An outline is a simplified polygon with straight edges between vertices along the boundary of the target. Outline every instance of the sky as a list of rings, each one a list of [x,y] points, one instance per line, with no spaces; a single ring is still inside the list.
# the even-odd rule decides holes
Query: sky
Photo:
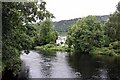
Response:
[[[89,15],[107,15],[111,14],[116,10],[116,6],[120,0],[43,0],[46,1],[47,4],[46,5],[47,10],[54,14],[54,15],[56,18],[52,20],[55,21],[66,20],[71,19],[83,17],[85,17]]]

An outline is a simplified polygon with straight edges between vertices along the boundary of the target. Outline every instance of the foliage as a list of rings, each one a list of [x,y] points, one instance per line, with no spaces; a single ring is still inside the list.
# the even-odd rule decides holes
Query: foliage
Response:
[[[109,47],[110,47],[114,49],[120,49],[120,41],[116,41],[111,43],[110,42]]]
[[[65,34],[68,30],[69,26],[75,23],[79,18],[75,18],[77,19],[66,20],[62,20],[57,22],[54,22],[54,26],[55,30],[60,34],[58,35],[65,35]]]
[[[117,55],[117,57],[120,53],[120,23],[119,25],[120,19],[120,1],[117,6],[117,10],[112,14],[109,16],[109,19],[105,26],[105,31],[106,37],[104,38],[105,40],[106,41],[104,46],[105,46],[107,47],[98,48],[94,48],[96,47],[92,48],[91,54],[106,55]]]
[[[74,19],[67,20],[63,20],[55,22],[54,23],[54,27],[56,31],[57,31],[59,35],[63,36],[67,35],[67,33],[69,29],[70,26],[74,24],[79,20],[82,18],[76,18]],[[97,20],[101,22],[106,22],[108,19],[109,18],[108,15],[105,15],[101,16],[96,16]]]
[[[38,30],[40,30],[38,34],[38,36],[36,40],[36,44],[39,45],[43,45],[53,42],[51,43],[55,43],[57,38],[58,38],[57,32],[55,30],[54,32],[52,21],[48,19],[40,23],[40,27],[39,25],[40,29]]]
[[[102,55],[115,56],[120,56],[120,49],[115,49],[108,47],[104,47],[100,48],[94,47],[90,52],[91,55]]]
[[[5,70],[9,70],[13,71],[13,72],[15,76],[19,71],[20,63],[19,55],[20,57],[20,51],[25,49],[29,49],[31,48],[33,43],[34,43],[34,37],[36,34],[36,30],[31,26],[28,24],[33,24],[31,23],[36,22],[36,19],[39,19],[40,21],[46,18],[50,18],[54,16],[46,10],[45,6],[46,2],[42,2],[38,5],[37,3],[29,2],[3,2],[2,5],[2,27],[3,25],[2,30],[2,59],[4,67],[3,69]]]
[[[59,46],[55,44],[45,44],[47,45],[40,46],[36,46],[35,48],[36,50],[45,51],[50,51],[48,52],[55,51],[72,51],[72,49],[70,49],[66,46]]]
[[[106,34],[110,37],[111,41],[118,41],[116,40],[120,41],[120,1],[117,6],[117,10],[112,14],[110,15],[109,20],[106,24]]]
[[[90,54],[95,55],[103,55],[116,56],[115,51],[114,49],[109,49],[109,47],[104,47],[100,48],[94,47],[90,52]]]
[[[67,43],[69,47],[73,45],[73,46],[75,50],[76,51],[85,52],[89,52],[92,48],[94,46],[98,47],[102,47],[103,46],[105,42],[104,37],[105,37],[103,28],[103,24],[98,21],[97,21],[96,17],[92,16],[87,16],[89,17],[86,17],[82,19],[75,24],[70,27],[67,37]]]
[[[104,55],[115,56],[119,56],[120,54],[120,41],[114,41],[116,42],[111,42],[108,47],[96,48],[98,47],[93,47],[91,51],[89,52],[93,55],[97,55],[95,54],[100,55]]]

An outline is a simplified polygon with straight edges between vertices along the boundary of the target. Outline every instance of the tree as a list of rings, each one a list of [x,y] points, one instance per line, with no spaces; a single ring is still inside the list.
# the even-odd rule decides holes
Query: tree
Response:
[[[43,45],[47,44],[51,42],[55,42],[58,36],[56,31],[54,31],[53,26],[53,24],[51,20],[49,19],[46,20],[42,22],[41,21],[39,28],[40,26],[40,30],[38,34],[38,38],[37,39],[39,40],[36,41],[38,45]]]
[[[111,41],[118,41],[116,40],[120,41],[120,1],[117,6],[117,10],[112,14],[111,14],[107,23],[106,24],[106,33],[111,39]]]
[[[83,18],[70,27],[67,37],[67,41],[68,41],[67,43],[69,47],[70,47],[72,44],[75,50],[76,51],[83,52],[87,53],[88,52],[92,49],[93,46],[100,47],[102,47],[105,41],[104,40],[105,35],[104,37],[104,31],[102,25],[103,27],[102,23],[101,23],[98,21],[97,21],[96,17],[92,16],[88,16],[88,17]]]
[[[53,18],[53,15],[46,10],[45,6],[46,2],[44,2],[40,1],[42,2],[38,5],[37,3],[29,2],[3,2],[2,5],[2,26],[3,24],[2,31],[2,55],[3,67],[3,71],[7,70],[12,71],[15,76],[19,71],[20,63],[20,59],[19,59],[21,51],[22,50],[31,48],[33,43],[34,43],[34,36],[36,35],[36,31],[32,26],[28,25],[31,24],[37,20],[39,19],[41,21],[48,18]]]

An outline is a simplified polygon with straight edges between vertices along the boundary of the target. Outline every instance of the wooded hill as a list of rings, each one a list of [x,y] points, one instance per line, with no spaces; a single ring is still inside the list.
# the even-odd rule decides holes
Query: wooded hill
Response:
[[[70,26],[71,25],[75,23],[76,21],[82,19],[80,18],[74,18],[76,19],[64,20],[58,21],[53,23],[54,25],[55,30],[57,31],[59,35],[66,35],[66,33],[68,30]],[[108,15],[104,15],[102,16],[96,16],[98,21],[105,22],[108,20],[109,16]]]

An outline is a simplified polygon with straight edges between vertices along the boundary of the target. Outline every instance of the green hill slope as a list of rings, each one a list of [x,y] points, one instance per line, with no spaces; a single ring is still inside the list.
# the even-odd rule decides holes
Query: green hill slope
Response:
[[[73,24],[78,20],[82,18],[76,18],[74,19],[67,20],[63,20],[56,22],[54,22],[54,26],[55,30],[60,34],[58,35],[66,35],[67,32],[71,24],[72,25]],[[105,22],[108,20],[109,16],[108,15],[104,15],[102,16],[96,16],[98,21]]]

